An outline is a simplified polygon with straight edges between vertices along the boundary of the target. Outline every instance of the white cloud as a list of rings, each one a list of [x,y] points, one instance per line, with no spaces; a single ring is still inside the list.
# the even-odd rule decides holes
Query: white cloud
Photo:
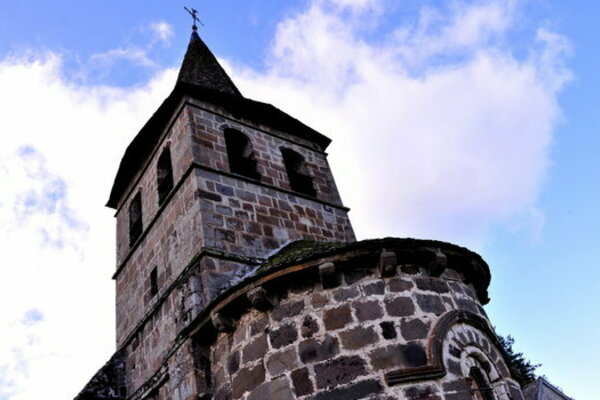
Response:
[[[158,65],[153,58],[153,52],[159,47],[158,44],[169,45],[174,34],[172,26],[163,21],[152,22],[138,30],[141,35],[142,39],[138,40],[138,43],[112,49],[94,54],[90,58],[87,67],[88,71],[82,75],[88,75],[93,71],[97,73],[97,71],[105,72],[118,65],[123,62],[133,66],[149,69],[157,69]]]
[[[332,137],[331,163],[346,204],[351,207],[355,229],[362,238],[382,235],[432,237],[481,247],[491,226],[509,222],[516,215],[534,211],[549,163],[553,129],[561,118],[556,96],[571,76],[563,64],[569,43],[560,35],[541,29],[536,38],[528,38],[531,55],[517,59],[508,43],[516,17],[516,1],[495,0],[483,3],[449,2],[444,9],[422,8],[417,24],[399,23],[385,41],[369,42],[361,33],[359,18],[348,23],[343,13],[333,11],[318,0],[303,13],[283,21],[277,32],[267,74],[238,69],[235,79],[246,95],[272,102]],[[539,229],[539,223],[532,223],[532,229]]]
[[[316,0],[303,12],[280,23],[266,73],[233,68],[234,78],[246,95],[273,103],[333,138],[330,161],[346,204],[352,207],[353,224],[361,237],[392,235],[430,237],[480,245],[493,224],[513,224],[517,216],[530,215],[531,229],[537,236],[545,218],[535,206],[550,159],[552,132],[560,118],[557,95],[570,76],[563,63],[568,41],[544,28],[530,41],[531,55],[517,59],[507,44],[517,3],[497,0],[473,4],[453,1],[448,13],[425,8],[416,24],[396,24],[385,39],[374,43],[364,38],[361,17],[365,12],[374,22],[390,2],[370,0]],[[60,56],[48,54],[40,58],[0,60],[0,107],[3,111],[0,153],[0,240],[3,250],[3,265],[11,279],[0,279],[0,304],[11,304],[0,311],[0,384],[0,399],[71,398],[114,351],[113,283],[109,278],[114,270],[114,230],[111,210],[102,208],[126,145],[172,88],[176,71],[161,72],[148,84],[138,89],[74,85],[63,78]],[[146,54],[125,57],[150,66],[152,59]],[[155,29],[156,37],[168,40],[168,28]],[[69,378],[56,385],[56,371]]]
[[[156,40],[167,43],[170,41],[174,34],[173,29],[171,25],[163,21],[156,21],[158,22],[153,22],[148,25],[153,34],[155,39]]]
[[[119,48],[100,53],[95,54],[90,57],[90,62],[98,67],[106,68],[118,61],[123,60],[131,62],[136,66],[149,67],[155,67],[156,65],[154,61],[149,57],[147,49],[135,47],[129,47],[127,48]]]
[[[75,86],[63,79],[60,58],[50,53],[41,59],[15,59],[0,61],[0,107],[3,111],[0,153],[0,219],[4,277],[0,282],[0,346],[0,399],[72,398],[114,351],[114,299],[111,275],[114,270],[114,230],[113,211],[104,208],[119,161],[127,144],[172,88],[175,70],[166,71],[142,88],[132,89]],[[56,386],[57,372],[68,378]]]

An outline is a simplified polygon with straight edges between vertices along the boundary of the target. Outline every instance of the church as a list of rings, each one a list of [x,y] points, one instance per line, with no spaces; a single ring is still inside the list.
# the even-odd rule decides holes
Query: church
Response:
[[[116,351],[75,398],[79,400],[290,400],[294,399],[329,400],[375,399],[430,400],[522,400],[522,390],[511,374],[508,361],[482,305],[487,304],[490,273],[485,260],[468,249],[440,241],[391,238],[356,241],[346,206],[341,199],[326,157],[330,139],[272,105],[245,98],[194,29],[174,89],[138,133],[124,153],[106,206],[116,210],[117,239],[116,294]]]

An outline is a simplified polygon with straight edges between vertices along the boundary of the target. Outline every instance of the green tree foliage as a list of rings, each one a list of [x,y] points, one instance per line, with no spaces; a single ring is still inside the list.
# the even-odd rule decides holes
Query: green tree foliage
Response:
[[[534,371],[542,364],[533,364],[523,356],[523,353],[518,353],[513,349],[514,339],[513,337],[509,335],[505,337],[497,335],[504,351],[508,357],[509,367],[513,376],[522,387],[534,381],[537,377]]]

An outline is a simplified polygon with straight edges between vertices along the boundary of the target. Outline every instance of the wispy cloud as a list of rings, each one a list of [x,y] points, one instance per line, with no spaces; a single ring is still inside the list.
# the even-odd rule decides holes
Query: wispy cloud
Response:
[[[0,176],[6,189],[4,193],[5,201],[12,201],[12,209],[0,211],[0,219],[3,223],[5,229],[14,231],[27,229],[38,234],[31,237],[32,245],[36,244],[33,238],[37,236],[41,244],[62,248],[67,245],[77,249],[81,237],[86,234],[88,227],[71,207],[68,200],[68,189],[65,180],[48,170],[45,157],[37,150],[31,146],[27,145],[19,147],[14,157],[7,157],[10,168],[6,168]]]
[[[164,21],[154,21],[138,29],[135,42],[129,45],[116,48],[94,54],[89,59],[84,68],[82,75],[89,75],[92,73],[99,73],[104,76],[115,68],[124,66],[141,68],[149,70],[156,70],[159,66],[153,56],[157,48],[162,48],[169,45],[174,34],[172,26]]]
[[[0,107],[2,111],[2,134],[0,138],[0,218],[3,267],[10,272],[10,278],[0,280],[0,304],[11,305],[0,309],[0,399],[24,400],[48,397],[57,398],[72,398],[86,381],[114,350],[114,338],[109,327],[114,326],[112,274],[114,270],[114,238],[113,213],[104,207],[122,152],[142,124],[168,93],[174,82],[174,71],[163,71],[144,86],[136,89],[99,86],[78,86],[65,80],[60,55],[47,54],[37,58],[30,56],[20,59],[0,60]],[[55,385],[57,369],[70,377],[59,387]]]
[[[174,34],[173,29],[171,25],[163,21],[157,21],[149,23],[149,27],[153,34],[155,40],[165,43],[169,43],[172,38]]]
[[[564,63],[569,41],[555,32],[540,28],[536,37],[524,38],[532,52],[517,58],[506,40],[514,28],[518,3],[500,0],[481,2],[439,2],[441,8],[423,9],[417,22],[399,22],[387,29],[385,39],[377,40],[366,34],[360,17],[366,14],[373,23],[397,2],[379,0],[315,0],[303,11],[280,22],[266,72],[229,68],[246,95],[276,104],[335,139],[330,149],[332,167],[359,236],[423,236],[479,244],[492,225],[514,222],[514,215],[531,214],[531,230],[541,230],[544,217],[535,207],[550,160],[553,131],[561,117],[557,97],[571,75]],[[114,232],[112,212],[103,208],[124,148],[173,87],[175,71],[157,71],[153,80],[135,89],[87,85],[82,87],[65,80],[59,55],[48,54],[0,61],[0,105],[3,131],[0,137],[0,216],[3,265],[11,269],[11,279],[0,279],[0,304],[11,304],[0,311],[0,354],[5,355],[0,361],[0,399],[71,398],[114,350],[114,341],[104,328],[114,326],[112,283],[109,278],[114,269]],[[134,45],[112,55],[145,68],[154,68],[146,44],[168,41],[168,29],[155,29],[135,56]],[[52,238],[74,245],[45,245],[41,228]],[[70,379],[55,386],[57,369]],[[26,290],[14,283],[26,281]]]
[[[572,75],[565,65],[569,41],[559,34],[542,29],[533,37],[515,31],[521,2],[509,0],[481,2],[446,1],[422,8],[416,21],[404,21],[387,28],[385,39],[374,39],[362,30],[360,18],[347,18],[340,0],[315,0],[305,11],[280,23],[271,53],[270,68],[266,73],[247,70],[235,70],[236,79],[246,94],[278,104],[332,137],[331,162],[345,201],[353,210],[351,216],[360,237],[389,235],[431,237],[454,241],[479,248],[485,241],[487,232],[496,224],[510,224],[513,217],[525,213],[538,215],[530,228],[537,232],[543,219],[536,205],[549,163],[553,131],[561,119],[556,97]],[[391,1],[355,2],[354,13],[370,14],[378,7],[390,10],[397,6]],[[519,57],[509,43],[517,33],[531,50],[529,54]]]
[[[156,63],[149,57],[147,49],[138,47],[130,47],[126,48],[122,48],[112,49],[108,51],[92,55],[90,58],[90,62],[97,67],[104,68],[110,67],[117,62],[123,60],[131,62],[134,66],[149,67],[155,67]]]
[[[35,325],[41,322],[44,318],[44,314],[39,310],[35,308],[28,310],[23,317],[21,321],[24,325],[29,326]]]

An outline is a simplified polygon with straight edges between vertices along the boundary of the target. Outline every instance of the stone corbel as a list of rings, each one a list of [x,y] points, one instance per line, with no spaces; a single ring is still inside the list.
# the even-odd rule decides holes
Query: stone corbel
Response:
[[[386,251],[382,251],[379,258],[378,269],[379,275],[381,278],[390,277],[396,275],[397,262],[397,258],[395,252]]]
[[[428,271],[430,276],[437,277],[441,276],[447,267],[448,262],[447,261],[447,256],[438,248],[434,249],[428,249],[432,257],[430,261],[427,263],[426,267]]]
[[[262,286],[258,286],[248,291],[246,295],[249,302],[253,307],[260,311],[265,311],[274,307],[275,301],[272,296],[269,296],[266,290]]]
[[[213,312],[211,315],[211,321],[214,327],[219,331],[224,332],[231,331],[235,328],[235,323],[233,319],[225,316],[219,312]]]
[[[327,263],[321,264],[318,268],[321,281],[323,288],[326,289],[335,287],[339,285],[339,280],[337,276],[334,263],[328,262]]]

